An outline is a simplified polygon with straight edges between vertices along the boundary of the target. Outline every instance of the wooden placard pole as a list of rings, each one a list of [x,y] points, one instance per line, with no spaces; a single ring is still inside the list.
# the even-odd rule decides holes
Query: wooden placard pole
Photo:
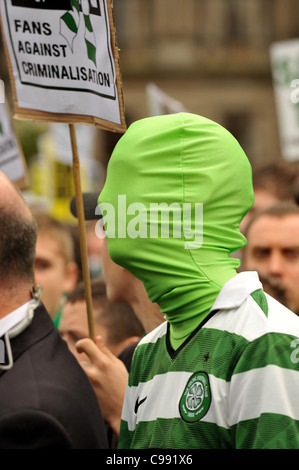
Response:
[[[78,221],[80,244],[81,259],[82,265],[82,270],[85,292],[87,310],[89,334],[90,338],[95,341],[94,321],[93,308],[91,289],[91,285],[89,267],[88,263],[86,234],[84,210],[81,185],[80,169],[80,165],[76,135],[75,126],[74,124],[69,124],[71,143],[73,155],[73,168],[74,182],[76,197],[76,205]]]

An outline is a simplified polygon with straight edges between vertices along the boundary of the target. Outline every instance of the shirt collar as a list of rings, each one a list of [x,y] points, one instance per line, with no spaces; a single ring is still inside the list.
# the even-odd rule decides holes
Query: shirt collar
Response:
[[[262,285],[259,279],[257,271],[249,271],[247,272],[242,272],[238,274],[234,277],[225,283],[223,287],[217,297],[211,310],[212,311],[222,309],[229,309],[239,307],[246,298],[253,292],[257,290],[262,289]]]
[[[12,312],[4,317],[0,320],[0,337],[1,337],[15,326],[25,318],[28,310],[28,307],[30,303],[30,301],[28,302]]]

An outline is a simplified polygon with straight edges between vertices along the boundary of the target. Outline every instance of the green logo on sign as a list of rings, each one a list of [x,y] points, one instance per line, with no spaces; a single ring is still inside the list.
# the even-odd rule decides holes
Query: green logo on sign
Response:
[[[209,379],[207,374],[202,371],[194,373],[188,381],[180,401],[179,406],[180,414],[183,419],[188,422],[194,422],[199,420],[203,418],[208,411],[211,401],[211,393]]]
[[[68,11],[61,17],[60,22],[60,34],[64,36],[70,47],[73,53],[73,48],[74,40],[79,33],[79,28],[82,14],[83,14],[84,24],[84,38],[87,50],[87,54],[89,59],[93,61],[96,66],[96,41],[94,32],[90,17],[90,5],[88,0],[72,0],[71,5],[72,9]]]

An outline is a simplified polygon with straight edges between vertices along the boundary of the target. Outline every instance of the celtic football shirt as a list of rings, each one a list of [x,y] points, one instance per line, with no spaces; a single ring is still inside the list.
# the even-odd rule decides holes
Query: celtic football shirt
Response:
[[[155,447],[188,448],[298,447],[298,409],[297,403],[298,366],[296,351],[299,319],[264,294],[259,281],[248,274],[244,277],[236,273],[241,261],[230,255],[245,246],[246,240],[238,227],[252,206],[254,199],[251,165],[239,143],[226,129],[209,119],[190,113],[178,113],[142,119],[133,123],[117,143],[108,164],[106,181],[98,200],[104,223],[110,256],[113,261],[126,269],[143,282],[150,300],[158,304],[167,322],[144,339],[137,348],[130,372],[129,385],[124,405],[119,446],[137,448]]]
[[[124,406],[119,443],[120,448],[169,448],[186,449],[299,448],[299,409],[297,400],[299,377],[299,322],[295,315],[263,292],[256,272],[239,273],[223,287],[209,315],[177,350],[172,349],[169,340],[169,325],[165,323],[146,336],[135,351]]]

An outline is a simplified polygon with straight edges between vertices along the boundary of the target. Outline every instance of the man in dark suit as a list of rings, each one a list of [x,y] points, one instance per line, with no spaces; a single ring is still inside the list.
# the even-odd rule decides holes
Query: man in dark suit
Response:
[[[0,172],[0,339],[0,449],[107,449],[106,434],[102,415],[95,395],[87,377],[60,336],[44,306],[40,303],[34,284],[34,272],[33,267],[35,255],[36,225],[30,211],[21,195],[6,176]]]

